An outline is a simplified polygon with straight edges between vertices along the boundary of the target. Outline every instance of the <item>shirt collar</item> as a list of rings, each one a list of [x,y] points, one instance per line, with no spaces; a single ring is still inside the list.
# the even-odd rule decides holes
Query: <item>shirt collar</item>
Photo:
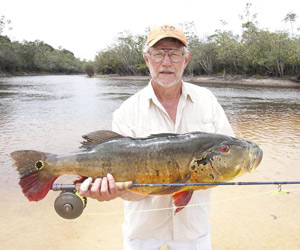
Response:
[[[149,107],[152,100],[153,103],[159,102],[156,96],[150,80],[145,90],[145,96],[148,101]],[[196,101],[195,100],[195,97],[192,91],[188,88],[186,83],[184,82],[182,82],[182,97],[184,97],[184,99],[189,100],[192,102]]]
[[[195,98],[196,98],[194,94],[195,93],[191,91],[189,87],[188,89],[187,83],[183,82],[182,83],[182,95],[186,100],[190,99],[189,100],[194,103],[195,102]]]

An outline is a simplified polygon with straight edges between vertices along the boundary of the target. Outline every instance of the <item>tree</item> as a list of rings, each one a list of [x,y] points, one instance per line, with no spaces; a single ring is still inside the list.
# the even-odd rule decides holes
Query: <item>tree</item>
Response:
[[[284,22],[290,22],[291,28],[292,36],[293,38],[293,24],[296,20],[297,19],[297,15],[294,13],[293,12],[289,12],[284,19]]]
[[[239,71],[239,61],[242,56],[240,49],[239,42],[239,37],[238,35],[234,35],[231,31],[223,31],[217,30],[215,34],[211,36],[210,37],[211,41],[215,42],[216,43],[218,47],[217,58],[223,69],[223,74],[224,78],[229,70],[232,74],[237,74]]]
[[[85,72],[87,73],[88,77],[93,77],[95,74],[94,63],[90,61],[86,63],[84,67]]]
[[[97,72],[104,74],[134,75],[146,74],[148,71],[145,63],[143,57],[143,48],[145,41],[146,37],[141,35],[135,36],[127,32],[123,32],[118,34],[120,35],[116,38],[116,43],[101,51],[97,55],[95,61]]]
[[[3,14],[0,18],[0,36],[1,36],[5,28],[8,26],[8,29],[11,30],[12,28],[10,27],[11,21],[6,19],[4,15]]]

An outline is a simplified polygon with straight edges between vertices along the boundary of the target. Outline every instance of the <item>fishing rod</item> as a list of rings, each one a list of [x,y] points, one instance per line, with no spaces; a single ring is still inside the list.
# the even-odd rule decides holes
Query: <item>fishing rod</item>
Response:
[[[78,192],[80,188],[81,183],[74,184],[53,184],[51,189],[54,191],[62,191],[60,195],[56,199],[54,205],[56,212],[62,217],[66,219],[74,219],[80,216],[87,204],[87,200],[86,197],[82,197]],[[143,187],[153,187],[188,186],[217,186],[226,185],[224,186],[233,185],[278,185],[278,191],[281,192],[281,185],[292,184],[300,184],[300,181],[287,181],[255,182],[239,182],[201,183],[158,183],[138,184],[131,181],[125,182],[116,182],[117,189],[129,189]],[[89,188],[93,185],[91,184]]]
[[[141,184],[133,183],[132,181],[129,181],[125,182],[116,182],[116,185],[118,189],[129,189],[141,187],[162,187],[167,186],[165,187],[174,186],[210,186],[231,185],[277,185],[296,184],[300,184],[300,181],[287,181],[257,182],[221,182],[203,183],[205,182],[199,183],[151,183]],[[52,186],[52,190],[54,191],[67,190],[75,190],[79,191],[81,183],[76,183],[78,184],[53,184]]]

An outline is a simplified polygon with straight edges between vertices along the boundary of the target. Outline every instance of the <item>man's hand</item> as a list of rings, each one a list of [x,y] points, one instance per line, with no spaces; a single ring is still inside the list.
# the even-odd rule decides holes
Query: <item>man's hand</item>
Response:
[[[117,189],[116,183],[113,176],[111,174],[107,174],[107,176],[102,178],[98,178],[94,181],[93,185],[89,191],[89,187],[92,183],[93,179],[90,177],[85,180],[80,186],[79,194],[83,196],[88,197],[95,199],[99,201],[109,201],[121,196],[123,190],[121,190]]]
[[[130,200],[135,201],[141,200],[145,197],[144,195],[136,194],[126,190],[118,190],[114,179],[112,175],[107,173],[107,177],[100,178],[96,178],[91,188],[89,189],[90,186],[92,182],[93,181],[91,177],[87,178],[81,185],[80,187],[79,194],[85,197],[89,197],[95,199],[102,202],[103,201],[109,201],[114,199],[118,197],[120,197],[126,200]]]

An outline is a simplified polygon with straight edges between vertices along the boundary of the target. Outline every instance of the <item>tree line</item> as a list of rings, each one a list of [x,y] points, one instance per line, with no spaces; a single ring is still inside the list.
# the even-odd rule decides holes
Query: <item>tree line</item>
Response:
[[[192,22],[182,24],[181,27],[186,33],[190,51],[192,55],[191,60],[186,70],[185,74],[196,75],[229,75],[280,77],[293,76],[300,81],[300,36],[293,33],[293,23],[296,21],[297,15],[291,12],[287,14],[283,21],[290,24],[292,28],[292,32],[284,31],[279,31],[273,32],[259,28],[256,20],[257,14],[251,12],[251,4],[247,4],[244,14],[241,18],[242,34],[238,36],[229,30],[223,29],[216,30],[214,34],[201,38],[195,34],[195,24]],[[144,75],[148,74],[147,68],[142,56],[143,52],[143,47],[146,40],[146,35],[134,35],[124,32],[119,34],[114,44],[99,52],[96,56],[93,66],[96,73],[103,74],[134,75]]]
[[[82,63],[79,59],[75,58],[73,53],[65,49],[55,49],[51,46],[41,41],[27,42],[29,41],[19,42],[11,42],[8,37],[4,36],[0,36],[0,71],[14,74],[20,72],[49,73],[66,73],[70,74],[83,72]]]
[[[63,48],[55,49],[50,45],[42,41],[37,40],[35,41],[25,41],[21,42],[15,41],[11,41],[8,37],[3,35],[4,29],[11,23],[3,15],[0,19],[0,72],[13,74],[24,73],[65,73],[69,74],[76,73],[83,73],[84,71],[85,62],[83,62],[74,56],[72,52]]]
[[[186,34],[192,58],[184,74],[195,75],[239,75],[246,76],[291,77],[300,81],[300,36],[294,33],[294,24],[297,18],[297,14],[290,12],[282,21],[291,24],[291,32],[285,31],[279,31],[273,32],[259,28],[257,20],[257,14],[251,12],[251,4],[247,4],[244,13],[241,17],[242,34],[238,35],[227,29],[224,20],[222,29],[218,29],[211,35],[201,38],[195,32],[196,28],[193,22],[182,23],[181,27]],[[56,49],[41,41],[30,42],[26,41],[20,42],[12,41],[6,36],[2,35],[4,27],[9,23],[3,16],[0,20],[0,72],[34,72],[57,73],[80,73],[85,72],[90,76],[97,74],[138,75],[149,75],[148,70],[143,58],[143,49],[146,39],[146,34],[134,35],[129,32],[119,33],[114,43],[97,53],[94,60],[88,62],[77,59],[72,52],[62,48]]]

